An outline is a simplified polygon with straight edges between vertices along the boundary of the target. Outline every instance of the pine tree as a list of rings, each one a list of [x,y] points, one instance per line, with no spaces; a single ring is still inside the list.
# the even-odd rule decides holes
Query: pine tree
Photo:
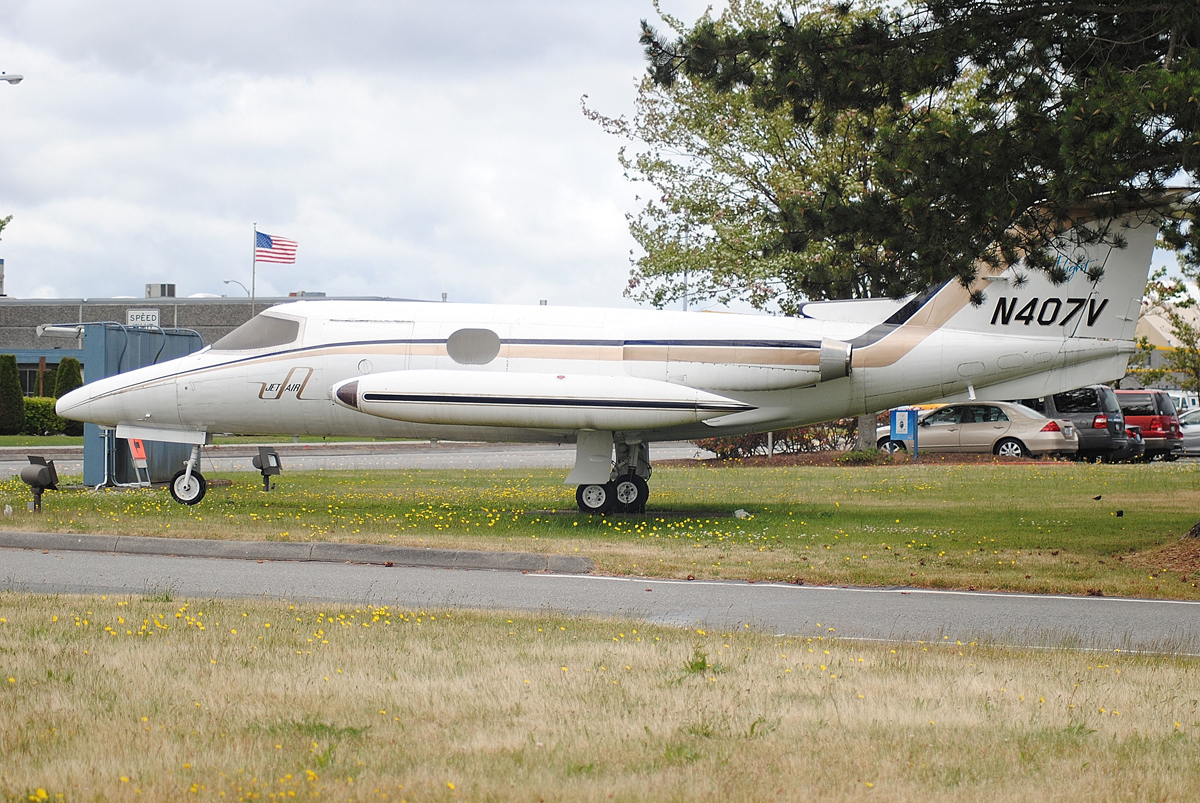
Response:
[[[780,1],[773,20],[736,25],[706,17],[675,38],[663,37],[643,21],[643,38],[652,80],[662,88],[693,81],[720,93],[744,93],[758,109],[786,112],[796,130],[819,139],[846,139],[865,149],[863,171],[816,175],[818,186],[784,197],[772,214],[778,248],[802,252],[816,242],[849,260],[868,243],[884,257],[860,267],[877,290],[896,296],[953,278],[970,285],[981,262],[1024,261],[1058,280],[1066,278],[1048,242],[1101,193],[1117,206],[1170,183],[1196,183],[1200,177],[1200,5],[1193,0],[1051,1],[918,0],[905,5],[856,0],[820,6],[814,13]],[[1200,238],[1195,226],[1178,218],[1169,221],[1163,238],[1196,267]],[[808,296],[837,295],[836,275],[826,280],[815,267],[806,278]],[[1119,236],[1098,231],[1094,237],[1119,242]]]
[[[60,398],[67,393],[83,385],[80,361],[71,357],[65,357],[60,362],[56,374],[56,384],[54,390],[54,398]],[[69,421],[63,432],[68,435],[78,436],[83,434],[83,422]]]
[[[56,382],[53,389],[54,398],[60,398],[67,393],[83,385],[81,367],[77,358],[65,357],[60,362],[56,372]]]
[[[0,355],[0,434],[7,435],[19,434],[24,426],[25,418],[24,396],[20,383],[16,357],[10,354]]]

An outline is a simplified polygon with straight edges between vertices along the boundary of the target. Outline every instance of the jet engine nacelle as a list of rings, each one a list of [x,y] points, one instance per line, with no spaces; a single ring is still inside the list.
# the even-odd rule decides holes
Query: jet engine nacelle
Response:
[[[663,379],[672,383],[700,387],[717,392],[762,392],[809,387],[848,376],[850,371],[852,344],[831,338],[822,338],[818,341],[751,341],[735,346],[720,343],[688,342],[666,346],[645,344],[635,341],[624,346],[625,371],[640,378]]]
[[[333,386],[333,398],[342,406],[379,417],[423,424],[574,430],[629,431],[694,423],[718,416],[755,409],[751,405],[697,389],[666,382],[630,377],[463,371],[409,370],[368,375]]]

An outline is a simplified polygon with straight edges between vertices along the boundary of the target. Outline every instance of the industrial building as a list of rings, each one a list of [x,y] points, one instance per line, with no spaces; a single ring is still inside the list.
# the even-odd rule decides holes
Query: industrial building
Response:
[[[16,355],[22,387],[26,395],[37,395],[41,384],[42,395],[52,395],[53,388],[38,382],[47,369],[54,369],[64,357],[74,357],[83,364],[84,379],[88,379],[86,357],[80,337],[64,337],[66,330],[58,328],[46,336],[39,336],[39,328],[94,323],[107,323],[113,327],[146,330],[184,330],[196,333],[204,345],[212,343],[268,307],[305,297],[321,297],[326,294],[301,291],[285,297],[258,297],[252,301],[249,297],[176,297],[173,284],[148,284],[145,297],[39,299],[0,297],[0,353]]]

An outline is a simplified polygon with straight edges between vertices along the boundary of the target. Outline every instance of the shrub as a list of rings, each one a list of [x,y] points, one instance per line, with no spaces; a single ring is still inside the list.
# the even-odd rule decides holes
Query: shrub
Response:
[[[767,439],[765,432],[755,434],[701,439],[694,442],[698,447],[712,452],[722,459],[748,457],[757,454],[765,454]]]
[[[801,427],[774,431],[774,452],[787,454],[843,450],[854,442],[857,422],[855,418],[847,418]],[[698,447],[712,452],[722,459],[767,455],[767,433],[757,433],[748,435],[709,438],[693,441]]]
[[[857,466],[870,465],[882,465],[892,463],[895,459],[893,455],[885,451],[874,448],[869,449],[848,451],[838,458],[838,463],[845,465]]]
[[[792,454],[842,450],[854,444],[857,422],[856,418],[847,418],[779,431],[775,432],[775,446],[777,452]]]
[[[20,434],[25,420],[24,394],[20,385],[19,375],[15,356],[10,354],[0,355],[0,434],[11,435]]]
[[[70,422],[58,416],[55,412],[55,405],[56,399],[52,397],[28,397],[24,399],[25,409],[25,422],[20,434],[29,435],[49,435],[62,434]]]
[[[54,398],[56,384],[57,366],[48,366],[43,371],[41,377],[41,389],[35,386],[33,389],[39,397]]]

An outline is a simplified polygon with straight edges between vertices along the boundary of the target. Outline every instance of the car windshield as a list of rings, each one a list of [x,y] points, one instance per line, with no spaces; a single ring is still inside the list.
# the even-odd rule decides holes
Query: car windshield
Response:
[[[1046,419],[1047,417],[1044,413],[1044,407],[1035,409],[1027,405],[1025,400],[1020,403],[1011,403],[1015,413],[1022,414],[1030,418],[1041,419]]]
[[[273,316],[265,313],[258,315],[212,344],[212,350],[251,350],[284,345],[294,342],[299,334],[299,321],[292,319]]]

